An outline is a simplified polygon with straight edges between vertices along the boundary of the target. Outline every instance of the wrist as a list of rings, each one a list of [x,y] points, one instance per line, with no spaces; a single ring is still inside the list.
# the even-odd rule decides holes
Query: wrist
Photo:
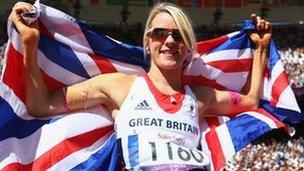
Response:
[[[37,40],[22,40],[23,47],[28,48],[34,48],[38,47],[38,45],[39,39]]]
[[[265,45],[267,46],[262,45],[258,45],[254,47],[254,52],[263,53],[269,52],[268,51],[269,46]]]
[[[38,40],[33,40],[31,41],[22,41],[22,44],[24,48],[25,52],[32,51],[36,49],[38,49]]]
[[[268,51],[269,45],[269,43],[265,44],[261,43],[262,44],[255,44],[254,49],[255,51],[259,51],[263,52],[264,51]]]
[[[23,46],[38,46],[38,44],[40,37],[39,33],[34,33],[30,34],[31,33],[23,35],[22,34],[21,39]]]

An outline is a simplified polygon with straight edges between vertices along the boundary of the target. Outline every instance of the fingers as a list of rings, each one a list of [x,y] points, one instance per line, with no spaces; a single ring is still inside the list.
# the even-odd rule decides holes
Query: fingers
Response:
[[[272,26],[270,22],[266,21],[265,26],[265,30],[272,30]]]
[[[27,3],[22,2],[18,2],[12,9],[12,20],[15,25],[17,29],[20,33],[26,32],[26,31],[31,24],[30,24],[24,20],[24,18],[22,16],[23,14],[28,13],[33,11],[33,9],[32,5]],[[32,24],[32,26],[36,27],[37,29],[37,26]]]
[[[263,25],[264,27],[265,23],[262,23],[262,21],[261,17],[256,15],[256,14],[253,13],[251,16],[252,21],[255,23],[257,31],[258,30],[260,30]],[[265,21],[264,19],[263,22]]]
[[[271,23],[263,19],[259,16],[257,16],[257,15],[253,13],[252,15],[251,13],[251,18],[254,23],[256,24],[256,28],[258,31],[265,30],[270,30],[271,28]]]
[[[27,3],[18,3],[12,8],[13,20],[16,21],[22,21],[22,17],[19,16],[23,13],[25,13],[33,11],[33,9],[31,5]]]
[[[29,12],[33,10],[31,5],[26,3],[18,3],[11,9],[14,11],[18,14],[24,13],[25,12]]]
[[[17,29],[20,33],[25,33],[28,27],[26,26],[28,26],[21,16],[22,13],[26,13],[32,11],[33,9],[31,5],[27,3],[17,3],[12,9],[12,20],[15,25]]]
[[[267,22],[263,19],[261,19],[260,24],[260,30],[265,30],[265,27],[266,23],[264,22]]]

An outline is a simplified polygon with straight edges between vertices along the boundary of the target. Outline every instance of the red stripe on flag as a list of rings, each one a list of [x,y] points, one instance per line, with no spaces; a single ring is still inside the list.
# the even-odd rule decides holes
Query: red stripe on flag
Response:
[[[16,163],[12,163],[3,168],[3,171],[18,170],[45,170],[49,168],[55,164],[69,155],[84,148],[88,147],[94,143],[98,140],[103,136],[113,131],[113,125],[93,130],[65,140],[61,142],[35,160],[34,162],[27,164]]]
[[[8,55],[6,63],[6,66],[3,77],[3,82],[14,91],[15,94],[24,102],[25,102],[25,88],[24,84],[25,80],[24,71],[25,70],[23,62],[23,55],[15,49],[13,45],[11,44],[9,44],[8,51]]]
[[[225,159],[223,151],[221,150],[222,148],[220,143],[219,138],[217,135],[216,130],[215,128],[221,124],[218,119],[217,117],[206,117],[205,119],[210,129],[210,132],[207,133],[205,137],[209,149],[211,153],[211,159],[213,163],[214,167],[215,170],[219,170],[223,165],[225,163]]]
[[[213,128],[206,134],[205,138],[209,149],[211,153],[211,158],[213,165],[215,171],[221,170],[219,169],[224,165],[226,160],[225,159],[224,153],[223,153],[221,145],[215,128]]]
[[[89,54],[89,55],[94,61],[98,67],[100,69],[101,73],[110,73],[117,72],[116,68],[113,65],[109,60],[105,58],[95,54]]]
[[[221,36],[221,37],[205,41],[199,42],[197,44],[197,50],[199,54],[204,54],[210,51],[227,40],[230,38],[227,36]]]
[[[281,93],[288,87],[289,83],[285,72],[282,72],[275,81],[272,87],[271,94],[272,95],[270,100],[270,104],[274,106],[278,103]]]
[[[199,85],[204,85],[208,86],[221,90],[226,90],[226,88],[220,84],[215,81],[217,80],[210,80],[200,75],[194,76],[183,75],[183,83],[187,84],[188,85],[194,86]]]
[[[216,61],[207,63],[207,64],[220,70],[226,73],[233,72],[242,72],[249,71],[251,70],[252,60],[253,59],[238,59],[236,60],[228,60]]]

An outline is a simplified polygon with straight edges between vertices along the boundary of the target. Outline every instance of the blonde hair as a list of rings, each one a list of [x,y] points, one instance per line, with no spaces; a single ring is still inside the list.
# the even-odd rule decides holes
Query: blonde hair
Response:
[[[187,14],[179,7],[173,4],[168,3],[164,2],[166,3],[159,3],[154,6],[149,15],[146,24],[143,39],[143,45],[145,50],[147,47],[148,41],[147,34],[149,30],[151,27],[152,22],[156,15],[163,12],[167,13],[172,16],[172,17],[176,24],[178,28],[187,47],[192,54],[191,53],[191,57],[192,55],[197,53],[196,45],[196,41],[191,21]]]

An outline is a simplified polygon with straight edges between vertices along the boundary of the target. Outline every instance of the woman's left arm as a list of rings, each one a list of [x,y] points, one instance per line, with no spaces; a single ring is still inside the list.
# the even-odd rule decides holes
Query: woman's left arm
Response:
[[[253,59],[252,68],[247,81],[248,84],[242,93],[227,91],[221,91],[211,88],[207,91],[209,99],[204,111],[204,115],[218,115],[216,114],[224,115],[228,115],[241,112],[248,110],[254,109],[258,107],[259,100],[261,95],[263,82],[263,74],[266,66],[269,46],[271,38],[272,32],[271,24],[269,22],[262,19],[254,14],[251,15],[252,20],[256,25],[256,30],[250,32],[249,35],[255,46],[254,47]]]

